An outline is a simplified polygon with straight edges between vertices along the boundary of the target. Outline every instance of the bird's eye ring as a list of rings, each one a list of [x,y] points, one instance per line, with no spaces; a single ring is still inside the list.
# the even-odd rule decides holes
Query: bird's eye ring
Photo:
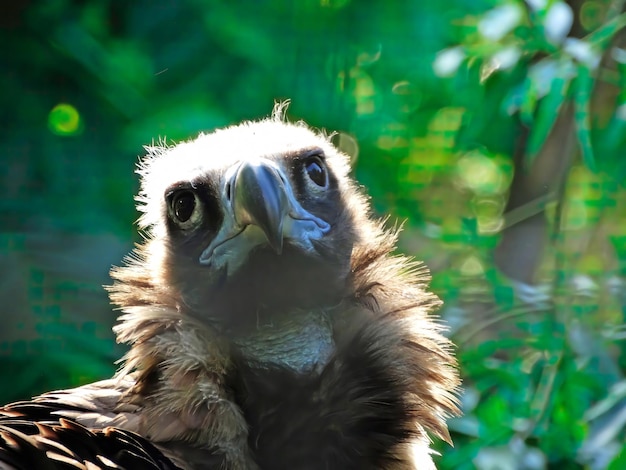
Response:
[[[328,177],[326,168],[322,159],[318,156],[313,156],[304,161],[304,169],[309,179],[316,185],[321,188],[326,188],[328,184]]]
[[[171,194],[169,205],[170,213],[173,218],[181,227],[185,228],[195,223],[198,216],[197,212],[198,200],[197,195],[192,191],[188,189],[184,189]]]

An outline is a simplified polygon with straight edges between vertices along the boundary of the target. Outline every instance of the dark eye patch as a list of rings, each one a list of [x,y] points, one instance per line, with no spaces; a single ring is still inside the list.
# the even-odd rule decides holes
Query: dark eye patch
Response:
[[[207,178],[199,181],[177,183],[169,187],[165,194],[166,203],[168,207],[168,227],[173,234],[179,232],[187,232],[190,236],[190,232],[201,233],[203,237],[207,235],[213,236],[219,229],[223,220],[223,215],[220,207],[218,192],[214,183]],[[198,224],[191,227],[184,228],[184,224],[188,223],[195,210],[200,210]]]
[[[307,158],[304,162],[303,167],[305,172],[311,181],[316,185],[321,188],[326,188],[328,184],[328,178],[326,165],[318,155],[314,155]]]
[[[327,165],[325,154],[321,148],[311,148],[285,156],[284,164],[289,174],[289,181],[295,196],[305,209],[331,223],[336,219],[341,204],[340,200],[341,196],[338,190],[338,182],[336,177]],[[321,190],[314,190],[317,186]],[[317,165],[322,172],[318,171]]]

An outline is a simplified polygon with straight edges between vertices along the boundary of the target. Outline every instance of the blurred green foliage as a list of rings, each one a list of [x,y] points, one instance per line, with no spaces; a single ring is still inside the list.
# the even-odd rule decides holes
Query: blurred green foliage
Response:
[[[440,446],[439,466],[446,469],[625,469],[626,394],[624,340],[626,253],[626,50],[624,1],[495,0],[424,2],[410,0],[222,1],[17,0],[0,5],[0,160],[0,225],[0,298],[3,306],[0,333],[0,401],[22,399],[51,388],[68,387],[110,376],[123,352],[109,330],[115,319],[103,289],[110,265],[119,263],[137,239],[133,198],[138,186],[133,170],[143,145],[162,137],[175,142],[212,128],[267,115],[276,99],[292,99],[289,116],[338,133],[337,140],[355,159],[355,174],[371,195],[376,212],[405,222],[400,249],[426,261],[433,272],[432,288],[445,300],[444,315],[456,343],[464,378],[463,417],[450,421],[455,447]]]

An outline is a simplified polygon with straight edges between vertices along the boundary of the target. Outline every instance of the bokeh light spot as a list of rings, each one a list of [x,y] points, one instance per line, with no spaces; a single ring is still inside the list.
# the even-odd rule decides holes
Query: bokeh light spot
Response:
[[[395,83],[392,88],[392,93],[400,95],[408,95],[414,92],[413,88],[410,82],[405,80],[404,81],[400,81]]]
[[[62,103],[55,106],[50,112],[48,118],[48,124],[51,131],[56,134],[65,136],[78,134],[82,129],[82,124],[79,112],[76,108],[69,104]]]
[[[484,274],[484,268],[482,264],[479,259],[474,256],[468,256],[462,263],[460,267],[459,271],[461,275],[470,277],[479,276]]]
[[[380,59],[382,52],[382,44],[378,43],[370,47],[359,52],[356,59],[357,61],[357,65],[361,67],[370,65],[376,62]]]
[[[460,158],[457,164],[457,174],[460,184],[471,190],[478,195],[496,195],[501,193],[506,190],[508,183],[503,171],[494,160],[478,151],[472,151]]]
[[[588,0],[583,3],[580,10],[580,22],[585,30],[591,31],[601,26],[607,8],[604,3],[594,0]]]
[[[475,215],[478,226],[478,232],[481,234],[491,234],[499,232],[504,227],[504,219],[502,215],[505,204],[505,199],[500,196],[493,196],[485,198],[474,198],[470,204]]]
[[[348,134],[343,132],[338,132],[333,135],[331,139],[334,145],[342,152],[347,155],[350,159],[350,164],[353,168],[358,158],[359,151],[359,147],[358,143],[355,138]]]

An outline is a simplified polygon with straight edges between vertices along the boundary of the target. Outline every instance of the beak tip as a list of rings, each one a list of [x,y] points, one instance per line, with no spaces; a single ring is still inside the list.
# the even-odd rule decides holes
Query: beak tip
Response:
[[[283,239],[282,234],[281,234],[276,237],[272,239],[268,238],[269,245],[270,245],[272,249],[277,253],[275,254],[281,255],[283,251]]]

